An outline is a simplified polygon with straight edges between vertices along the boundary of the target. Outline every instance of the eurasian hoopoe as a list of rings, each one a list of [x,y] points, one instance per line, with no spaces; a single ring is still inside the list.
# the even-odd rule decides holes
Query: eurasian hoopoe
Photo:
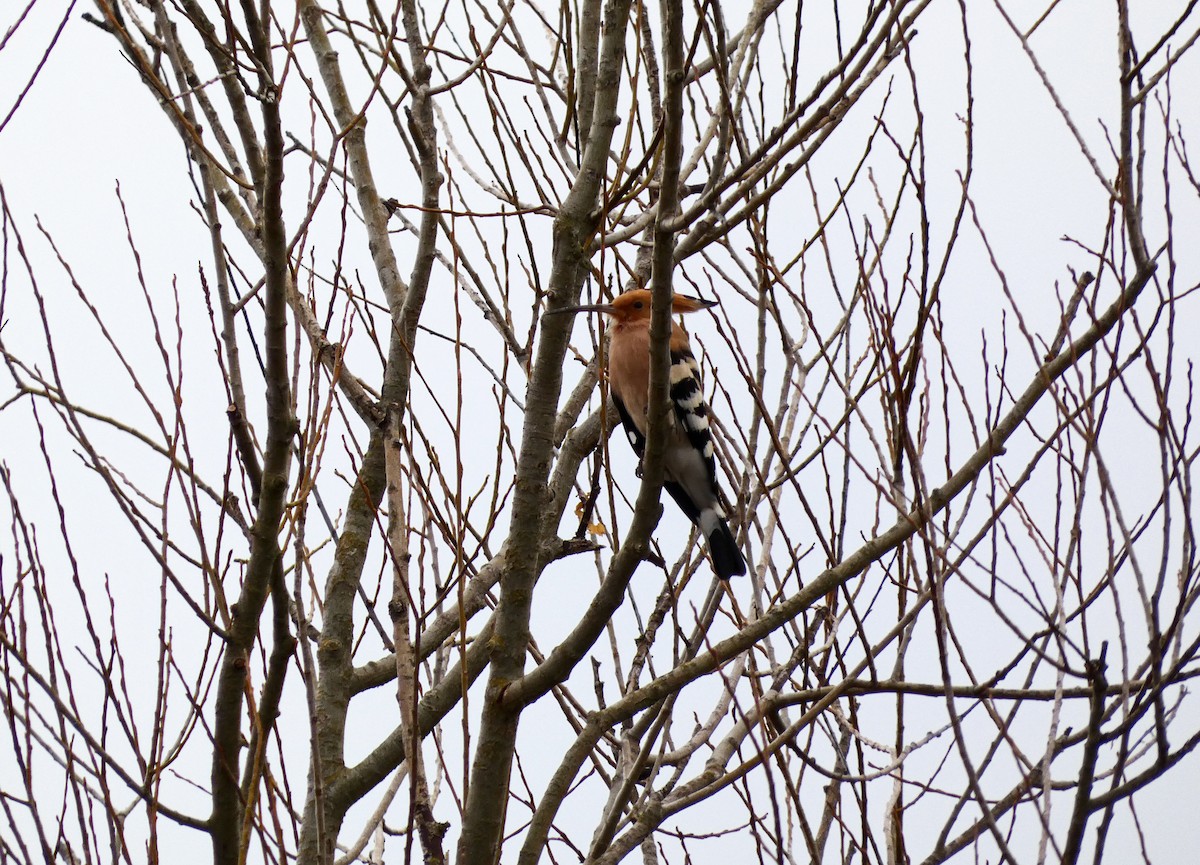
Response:
[[[716,575],[722,579],[744,574],[746,567],[721,505],[709,416],[696,361],[683,328],[674,320],[669,345],[671,359],[669,397],[674,410],[668,416],[669,424],[664,487],[685,514],[705,535]],[[628,438],[640,461],[645,451],[649,399],[651,291],[638,288],[619,295],[611,304],[585,305],[567,309],[562,312],[591,311],[607,313],[613,320],[607,363],[609,387]],[[676,294],[672,300],[672,312],[683,314],[710,308],[717,302]]]

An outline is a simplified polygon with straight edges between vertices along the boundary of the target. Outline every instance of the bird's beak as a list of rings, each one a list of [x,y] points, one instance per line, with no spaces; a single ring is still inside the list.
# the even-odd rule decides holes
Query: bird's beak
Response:
[[[588,304],[555,309],[546,311],[545,315],[553,315],[583,312],[599,312],[611,315],[616,312],[612,304]]]

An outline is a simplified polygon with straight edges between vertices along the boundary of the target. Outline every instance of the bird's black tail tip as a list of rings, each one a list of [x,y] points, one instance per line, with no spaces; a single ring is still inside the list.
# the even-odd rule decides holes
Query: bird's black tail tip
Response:
[[[707,540],[714,569],[718,577],[723,580],[728,580],[735,576],[740,576],[746,574],[746,564],[734,537],[727,524],[723,520],[717,529],[710,534]]]

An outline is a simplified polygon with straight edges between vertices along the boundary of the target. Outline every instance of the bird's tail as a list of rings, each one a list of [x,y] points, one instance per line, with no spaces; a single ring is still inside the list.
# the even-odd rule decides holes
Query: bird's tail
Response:
[[[725,519],[717,510],[710,508],[700,512],[699,526],[705,535],[715,572],[720,579],[727,580],[734,576],[745,575],[746,565],[735,539]]]

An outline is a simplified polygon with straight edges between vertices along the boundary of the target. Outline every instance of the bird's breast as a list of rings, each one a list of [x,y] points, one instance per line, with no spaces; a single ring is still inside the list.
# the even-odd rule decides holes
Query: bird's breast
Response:
[[[637,427],[644,432],[646,427],[649,377],[649,346],[648,329],[643,327],[618,326],[613,332],[608,365],[610,386],[614,394],[624,405]]]

